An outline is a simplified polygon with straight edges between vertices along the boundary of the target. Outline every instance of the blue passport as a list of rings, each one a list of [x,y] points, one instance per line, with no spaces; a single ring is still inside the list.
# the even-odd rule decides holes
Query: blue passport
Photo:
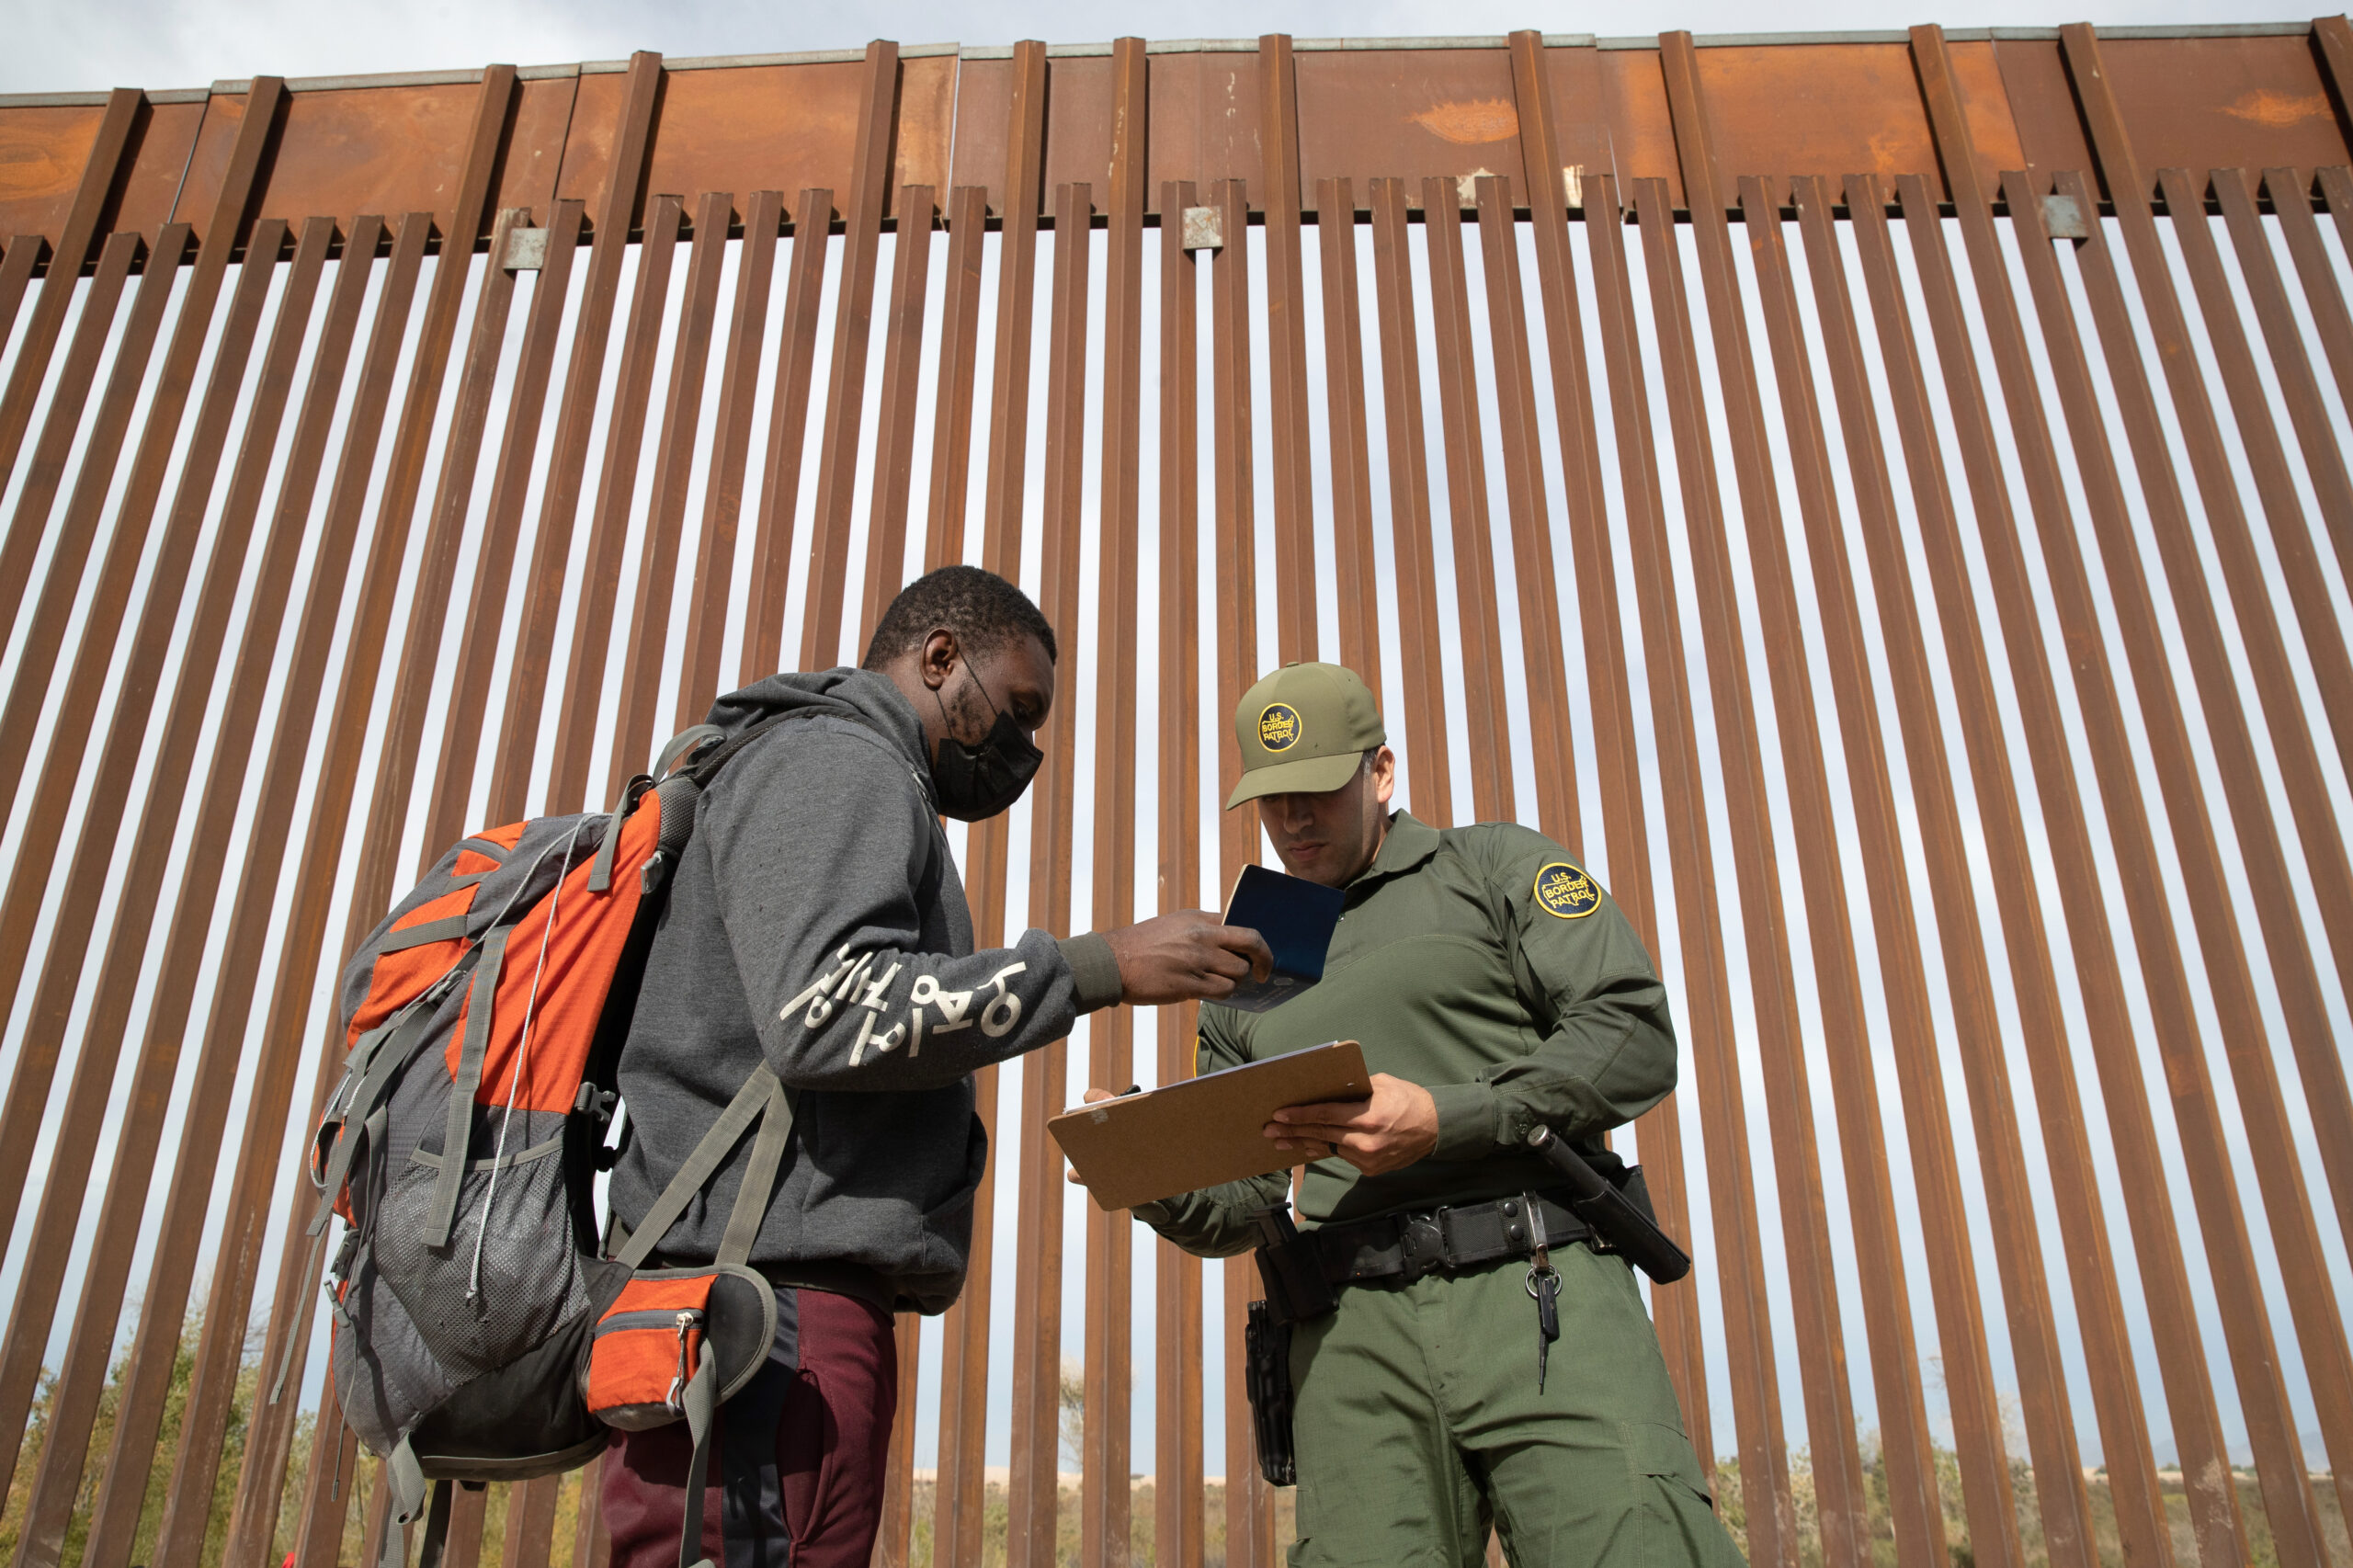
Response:
[[[1247,1012],[1266,1012],[1299,994],[1321,980],[1329,946],[1344,907],[1344,892],[1255,865],[1243,868],[1226,910],[1225,924],[1258,930],[1273,953],[1273,972],[1266,983],[1245,979],[1233,994],[1216,1003]]]

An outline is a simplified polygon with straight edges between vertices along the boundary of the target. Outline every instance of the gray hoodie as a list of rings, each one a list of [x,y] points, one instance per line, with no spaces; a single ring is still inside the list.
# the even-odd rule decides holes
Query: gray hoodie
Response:
[[[970,911],[935,808],[923,730],[912,707],[887,676],[842,668],[773,676],[718,699],[708,722],[736,733],[781,711],[805,714],[767,732],[728,763],[704,797],[652,947],[618,1073],[634,1136],[614,1169],[608,1198],[622,1224],[633,1226],[763,1058],[796,1095],[794,1140],[751,1258],[772,1279],[855,1293],[898,1310],[943,1311],[958,1295],[967,1266],[973,1194],[983,1173],[987,1139],[975,1113],[971,1073],[1067,1036],[1078,1014],[1119,1000],[1117,962],[1099,936],[1063,942],[1032,928],[1009,948],[975,953]],[[750,1153],[747,1137],[656,1248],[665,1262],[707,1261],[715,1255]]]

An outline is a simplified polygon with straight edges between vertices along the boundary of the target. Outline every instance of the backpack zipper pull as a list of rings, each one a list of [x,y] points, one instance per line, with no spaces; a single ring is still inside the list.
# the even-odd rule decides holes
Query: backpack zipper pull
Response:
[[[683,1398],[685,1387],[690,1376],[688,1335],[698,1323],[699,1314],[692,1310],[680,1310],[676,1313],[675,1327],[678,1341],[677,1371],[665,1401],[672,1409],[683,1413]]]

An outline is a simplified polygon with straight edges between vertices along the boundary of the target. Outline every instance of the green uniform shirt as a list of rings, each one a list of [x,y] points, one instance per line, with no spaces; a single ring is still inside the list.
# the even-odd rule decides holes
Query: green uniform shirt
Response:
[[[1374,863],[1350,884],[1321,983],[1263,1015],[1205,1004],[1200,1010],[1198,1071],[1205,1073],[1338,1040],[1358,1040],[1369,1069],[1424,1085],[1436,1099],[1439,1132],[1433,1154],[1408,1167],[1374,1177],[1335,1157],[1309,1165],[1297,1206],[1310,1223],[1468,1202],[1558,1185],[1524,1140],[1539,1122],[1574,1142],[1604,1171],[1618,1168],[1599,1137],[1662,1099],[1676,1085],[1676,1048],[1665,988],[1638,936],[1609,897],[1551,839],[1516,824],[1487,824],[1438,830],[1398,811]],[[1136,1215],[1177,1244],[1203,1256],[1231,1256],[1256,1245],[1252,1212],[1284,1199],[1288,1181],[1279,1173],[1137,1207]]]

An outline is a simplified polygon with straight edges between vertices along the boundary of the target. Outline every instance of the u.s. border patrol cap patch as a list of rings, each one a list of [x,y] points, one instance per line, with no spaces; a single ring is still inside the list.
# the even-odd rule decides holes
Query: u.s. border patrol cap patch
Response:
[[[1302,738],[1304,731],[1303,722],[1295,709],[1284,702],[1272,702],[1263,709],[1258,719],[1258,733],[1261,744],[1268,752],[1278,753],[1289,750]]]
[[[1588,915],[1600,906],[1601,893],[1597,884],[1579,868],[1563,860],[1544,865],[1536,875],[1533,887],[1534,899],[1547,913],[1563,919],[1576,919]]]

